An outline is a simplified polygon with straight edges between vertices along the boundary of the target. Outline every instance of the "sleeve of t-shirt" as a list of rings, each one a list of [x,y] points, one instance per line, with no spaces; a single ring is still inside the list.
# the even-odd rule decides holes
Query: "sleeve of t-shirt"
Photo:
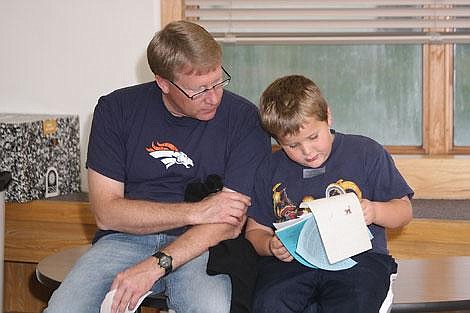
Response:
[[[122,124],[121,122],[122,118],[117,105],[110,96],[104,96],[99,99],[94,111],[92,125],[89,140],[86,166],[105,176],[121,182],[125,180],[125,150],[123,134],[120,128]]]
[[[258,223],[272,228],[272,224],[275,220],[273,208],[272,191],[271,177],[272,173],[271,160],[272,155],[268,155],[261,163],[256,171],[255,178],[255,182],[252,200],[252,205],[248,211],[248,216],[254,219]]]
[[[389,201],[393,199],[398,199],[407,196],[411,199],[413,197],[414,193],[401,174],[395,165],[394,161],[389,153],[381,146],[377,144],[375,153],[368,156],[375,155],[370,163],[365,165],[368,170],[368,184],[374,188],[370,188],[373,192],[370,200],[377,201]]]
[[[261,128],[258,115],[256,110],[251,110],[251,114],[247,114],[240,124],[236,126],[231,137],[231,141],[228,145],[228,151],[224,179],[224,185],[229,188],[247,195],[251,197],[253,192],[254,178],[255,171],[263,158],[271,152],[270,138],[265,131]]]

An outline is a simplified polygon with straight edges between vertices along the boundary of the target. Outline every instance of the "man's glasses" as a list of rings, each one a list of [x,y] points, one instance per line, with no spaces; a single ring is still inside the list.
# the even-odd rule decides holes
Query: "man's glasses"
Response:
[[[229,73],[222,66],[222,67],[221,67],[225,75],[225,78],[220,82],[215,84],[211,87],[210,88],[206,88],[190,96],[190,95],[179,86],[171,80],[168,81],[175,86],[177,88],[188,98],[192,100],[197,100],[195,99],[201,98],[205,95],[210,91],[214,89],[222,88],[226,87],[229,83],[231,79],[231,77]]]

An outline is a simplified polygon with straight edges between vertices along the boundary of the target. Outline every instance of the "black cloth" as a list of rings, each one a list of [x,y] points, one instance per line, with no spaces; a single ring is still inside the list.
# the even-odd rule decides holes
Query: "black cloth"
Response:
[[[207,271],[208,275],[227,274],[230,276],[232,284],[231,313],[246,313],[250,312],[252,297],[256,285],[257,271],[257,261],[258,257],[256,251],[248,240],[242,235],[235,239],[222,241],[217,246],[209,248],[209,258],[207,266]]]
[[[226,274],[230,276],[232,285],[232,292],[230,313],[249,313],[251,304],[252,296],[256,284],[257,272],[257,264],[258,256],[255,250],[249,241],[242,235],[235,239],[225,240],[217,245],[209,249],[209,258],[207,266],[207,273],[211,275]],[[204,182],[198,181],[188,184],[185,191],[185,201],[190,202],[196,202],[201,200],[210,194],[222,190],[223,186],[222,179],[217,175],[209,175]]]

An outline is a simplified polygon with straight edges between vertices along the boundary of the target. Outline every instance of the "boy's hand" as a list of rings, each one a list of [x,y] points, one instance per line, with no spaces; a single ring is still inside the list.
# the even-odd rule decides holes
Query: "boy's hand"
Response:
[[[271,252],[275,257],[284,262],[290,262],[294,259],[293,258],[292,256],[284,246],[280,240],[276,235],[273,235],[270,240],[269,243],[269,248]]]
[[[374,222],[376,218],[376,214],[375,207],[373,202],[367,199],[362,199],[360,202],[363,212],[363,214],[366,225],[370,225],[370,224],[374,223]]]

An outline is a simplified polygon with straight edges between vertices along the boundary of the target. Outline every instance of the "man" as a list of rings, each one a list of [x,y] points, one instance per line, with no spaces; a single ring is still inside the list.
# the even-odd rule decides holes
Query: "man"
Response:
[[[94,113],[87,160],[90,202],[99,229],[92,247],[78,262],[52,297],[45,312],[63,312],[84,313],[98,312],[107,291],[115,290],[112,312],[124,312],[125,308],[133,309],[139,297],[147,291],[164,292],[168,297],[168,307],[178,312],[229,312],[231,291],[230,278],[226,275],[209,276],[206,272],[208,249],[223,240],[238,237],[246,219],[246,210],[250,206],[254,171],[270,149],[269,139],[260,126],[256,107],[246,100],[223,89],[230,82],[230,75],[222,66],[221,48],[209,33],[198,25],[184,21],[170,23],[154,36],[147,49],[149,65],[155,75],[155,81],[119,90],[100,98]],[[212,173],[221,176],[225,188],[195,203],[183,202],[186,185],[202,180]]]

